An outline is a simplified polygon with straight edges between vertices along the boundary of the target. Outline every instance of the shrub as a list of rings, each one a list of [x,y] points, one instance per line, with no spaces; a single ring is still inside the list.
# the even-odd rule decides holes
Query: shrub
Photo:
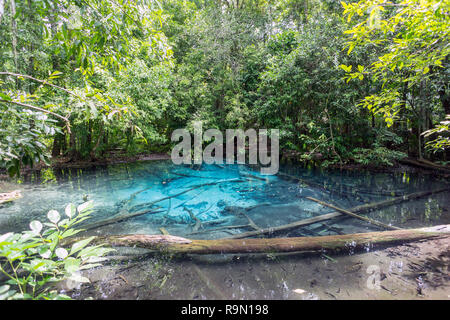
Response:
[[[100,245],[88,246],[94,237],[87,238],[74,242],[69,249],[61,246],[61,240],[74,235],[83,230],[74,230],[74,226],[89,218],[91,211],[92,201],[81,204],[77,207],[71,203],[65,207],[65,216],[62,220],[57,210],[50,210],[47,215],[49,222],[43,223],[36,220],[30,223],[30,230],[19,233],[7,233],[0,236],[0,272],[8,278],[4,284],[0,284],[0,300],[9,299],[70,299],[69,296],[59,293],[50,285],[63,280],[69,280],[82,283],[89,282],[87,278],[81,276],[79,271],[99,266],[101,261],[106,259],[101,257],[113,250]]]

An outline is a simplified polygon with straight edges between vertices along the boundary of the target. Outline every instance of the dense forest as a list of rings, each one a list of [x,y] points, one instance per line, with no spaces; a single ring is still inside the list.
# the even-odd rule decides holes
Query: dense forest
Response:
[[[357,3],[331,0],[154,0],[53,0],[0,0],[0,123],[0,165],[11,175],[19,174],[21,167],[49,161],[61,156],[69,161],[92,160],[108,157],[112,151],[128,155],[169,152],[173,145],[170,134],[177,128],[192,128],[193,121],[202,120],[204,127],[221,129],[232,128],[279,128],[281,152],[302,161],[318,161],[323,167],[355,163],[366,165],[391,165],[403,157],[424,158],[443,164],[448,162],[450,110],[449,65],[450,2],[434,0],[362,0]]]
[[[234,300],[401,299],[449,299],[450,195],[450,0],[229,0],[0,0],[0,299],[169,299],[169,307],[158,305],[166,315],[201,315],[189,307],[173,304],[175,300],[230,299]],[[198,161],[198,150],[216,144],[223,148],[222,131],[226,133],[226,164],[218,148]],[[256,314],[275,314],[265,304]],[[186,148],[173,137],[193,140]],[[240,132],[228,139],[229,129]],[[248,151],[248,164],[241,151]]]

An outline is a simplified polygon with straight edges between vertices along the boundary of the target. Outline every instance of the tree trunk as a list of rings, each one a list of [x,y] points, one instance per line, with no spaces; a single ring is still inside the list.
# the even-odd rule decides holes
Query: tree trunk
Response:
[[[80,159],[81,158],[79,152],[77,148],[76,141],[75,130],[72,130],[69,135],[69,153],[70,161],[75,161]]]
[[[348,215],[354,218],[356,218],[370,223],[387,229],[396,230],[400,230],[402,229],[391,225],[387,225],[376,220],[366,217],[360,216],[349,211],[335,206],[331,204],[325,202],[311,197],[307,197],[305,198],[315,202],[316,202],[324,206],[326,206],[331,208],[337,211]]]
[[[306,219],[304,219],[284,225],[274,227],[266,228],[260,230],[241,233],[229,237],[227,238],[233,239],[244,238],[262,235],[263,234],[271,234],[282,231],[286,231],[298,228],[304,226],[313,224],[319,222],[329,220],[336,217],[342,216],[343,214],[339,212],[335,211],[333,212]],[[354,213],[362,213],[371,210],[377,209],[410,200],[415,199],[437,193],[450,190],[450,187],[440,189],[428,191],[419,192],[403,196],[374,203],[357,206],[347,210]]]
[[[92,161],[96,159],[96,152],[98,147],[99,147],[102,140],[105,140],[104,133],[104,128],[101,123],[100,126],[100,130],[99,135],[97,139],[96,143],[92,149],[90,151],[90,158]]]
[[[0,0],[0,24],[2,19],[2,18],[4,14],[4,9],[5,5],[4,1],[6,0]]]
[[[450,174],[450,166],[447,165],[447,166],[436,164],[432,162],[423,159],[413,160],[415,159],[405,158],[398,161],[402,163],[426,169],[431,170],[439,171],[445,174]]]
[[[15,71],[17,74],[19,72],[18,67],[17,46],[17,26],[15,18],[16,12],[16,7],[15,0],[10,0],[11,10],[11,27],[12,47],[13,59],[14,63]],[[18,78],[16,78],[16,86],[18,89]]]
[[[61,153],[61,145],[62,135],[60,134],[55,134],[53,142],[52,153],[51,152],[52,157],[58,157]]]
[[[29,46],[30,45],[29,51],[31,55],[30,55],[28,63],[27,72],[28,75],[34,77],[34,57],[35,47],[33,41],[34,40],[30,40]],[[35,16],[33,10],[32,4],[32,0],[28,0],[27,2],[28,6],[28,10],[27,17],[34,25],[35,22]],[[30,81],[28,85],[28,91],[32,94],[34,90],[35,86],[35,84],[34,83]]]
[[[98,244],[107,244],[115,246],[138,247],[158,251],[174,253],[207,254],[248,253],[300,252],[305,251],[338,250],[345,250],[363,248],[373,244],[389,245],[407,242],[440,237],[448,237],[450,234],[450,225],[443,225],[430,228],[412,229],[389,231],[339,235],[311,237],[275,238],[251,239],[226,239],[204,240],[193,240],[175,236],[167,235],[146,235],[142,234],[134,235],[125,235],[96,237],[92,242]],[[63,245],[69,245],[81,238],[74,238],[66,241]]]

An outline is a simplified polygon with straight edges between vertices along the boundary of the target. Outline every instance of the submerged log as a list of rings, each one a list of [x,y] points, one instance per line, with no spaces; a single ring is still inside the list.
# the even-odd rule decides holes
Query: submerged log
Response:
[[[106,219],[86,225],[85,225],[81,227],[83,231],[91,230],[94,229],[112,224],[126,220],[130,218],[142,215],[150,214],[154,214],[163,212],[166,210],[156,210],[162,207],[160,207],[149,210],[145,210],[131,214],[123,214],[107,219]]]
[[[249,224],[246,224],[242,225],[230,225],[216,228],[206,229],[205,229],[201,231],[195,231],[188,234],[189,235],[200,234],[205,233],[209,233],[213,232],[226,230],[233,229],[237,229],[250,228],[255,230],[255,228]]]
[[[185,190],[170,196],[168,196],[146,203],[134,206],[135,207],[130,208],[130,211],[134,211],[142,209],[144,207],[149,208],[147,207],[151,207],[155,204],[169,199],[174,198],[191,191],[200,188],[207,186],[215,185],[225,183],[243,182],[247,181],[247,180],[239,178],[232,178],[234,179],[230,179],[220,180],[216,181],[192,186],[189,188]]]
[[[450,236],[450,225],[442,225],[429,228],[412,229],[339,235],[311,237],[236,239],[194,240],[168,235],[125,235],[96,237],[92,243],[105,244],[116,246],[139,247],[161,252],[176,253],[207,254],[248,253],[260,253],[293,252],[327,250],[355,249],[375,244],[384,245],[388,245],[433,238],[440,237]],[[65,245],[71,244],[69,240]],[[72,239],[76,241],[80,239]]]
[[[337,207],[333,205],[317,199],[311,197],[307,197],[305,198],[325,206],[329,207],[337,211],[345,214],[358,219],[365,221],[374,225],[393,230],[399,230],[402,229],[394,226],[388,225],[373,219],[366,217],[360,216],[354,213],[344,209]]]
[[[246,173],[240,173],[240,177],[241,176],[248,178],[251,178],[259,180],[266,182],[269,180],[266,178],[260,177],[252,174]]]
[[[138,191],[130,195],[130,197],[121,201],[116,205],[119,211],[125,206],[136,198],[136,196],[140,194],[153,188],[153,186],[151,186]]]
[[[280,171],[277,173],[277,177],[278,176],[289,178],[289,179],[298,181],[305,185],[307,185],[311,187],[320,189],[326,191],[331,191],[322,184],[309,180],[305,180],[299,177],[292,175]]]
[[[440,171],[446,173],[450,173],[450,167],[448,166],[444,166],[437,164],[433,163],[433,162],[422,159],[415,159],[405,158],[398,161],[401,163],[418,167],[425,169],[432,170]]]
[[[264,234],[271,234],[276,232],[285,231],[300,227],[331,219],[337,217],[342,216],[343,213],[336,211],[330,213],[321,215],[314,217],[297,221],[289,224],[273,227],[268,228],[264,228],[260,230],[247,232],[234,235],[227,238],[232,238],[236,239],[256,236]],[[347,210],[354,213],[363,213],[368,211],[377,209],[410,200],[415,199],[442,192],[450,190],[450,187],[446,187],[441,189],[426,191],[418,192],[403,196],[374,203],[357,206]]]
[[[354,191],[334,187],[334,188],[328,185],[323,184],[315,182],[310,180],[306,180],[302,178],[282,172],[278,172],[277,175],[283,177],[289,178],[289,179],[298,181],[299,182],[312,188],[317,188],[322,190],[326,192],[334,193],[346,196],[353,196],[355,193]],[[404,192],[394,190],[390,191],[382,190],[377,190],[376,192],[365,190],[358,190],[356,193],[360,193],[365,194],[377,196],[403,196]]]
[[[164,235],[170,235],[170,234],[164,227],[160,227],[162,228],[159,228],[160,232]]]
[[[150,209],[143,210],[136,212],[129,212],[109,218],[87,225],[81,227],[85,230],[89,230],[97,228],[126,220],[135,217],[151,213],[156,214],[163,211],[157,211],[154,205],[157,203],[177,197],[183,194],[202,187],[206,186],[215,185],[220,183],[235,182],[241,182],[246,181],[238,178],[236,179],[222,180],[193,186],[190,188],[173,195],[164,197],[145,204],[145,208],[146,207]],[[137,206],[133,207],[136,208]],[[141,205],[138,206],[141,207]]]

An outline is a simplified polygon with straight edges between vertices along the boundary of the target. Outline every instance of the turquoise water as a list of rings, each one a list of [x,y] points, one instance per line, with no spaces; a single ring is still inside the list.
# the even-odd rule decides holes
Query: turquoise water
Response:
[[[323,171],[303,168],[292,165],[281,166],[281,172],[291,175],[261,176],[258,170],[242,165],[216,165],[186,166],[175,165],[169,160],[160,160],[102,166],[86,169],[71,169],[47,170],[25,176],[15,189],[20,189],[23,197],[0,208],[0,233],[27,229],[30,221],[36,219],[44,221],[46,213],[52,208],[62,212],[67,203],[81,204],[85,199],[94,200],[94,211],[90,223],[133,212],[148,212],[133,218],[87,231],[91,234],[161,234],[164,230],[171,234],[195,238],[220,238],[261,228],[273,227],[331,212],[332,210],[304,197],[310,196],[347,209],[363,204],[374,202],[413,192],[440,188],[447,183],[433,176],[408,173],[374,173],[358,171]],[[449,223],[449,192],[445,192],[371,212],[367,215],[382,222],[402,227],[415,227]],[[350,233],[381,230],[376,227],[356,219],[343,217],[311,225],[275,235],[280,236],[303,236]],[[302,182],[291,177],[300,177]]]

